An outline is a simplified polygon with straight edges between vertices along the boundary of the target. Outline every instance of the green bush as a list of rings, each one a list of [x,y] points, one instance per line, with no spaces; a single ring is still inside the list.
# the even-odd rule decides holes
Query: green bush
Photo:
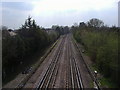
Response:
[[[42,53],[43,50],[57,40],[58,36],[57,32],[56,32],[49,34],[40,28],[36,25],[35,20],[31,20],[30,16],[28,19],[28,20],[25,21],[25,25],[22,25],[22,27],[20,29],[16,30],[16,35],[12,36],[10,35],[8,30],[2,30],[2,37],[3,35],[2,42],[2,71],[3,81],[7,79],[7,77],[8,79],[10,74],[11,76],[13,72],[16,72],[16,67],[22,63],[26,62],[25,58],[26,58],[37,53],[38,52]]]
[[[84,46],[89,55],[93,61],[96,65],[96,66],[105,77],[108,77],[116,83],[118,84],[119,80],[118,81],[118,76],[120,76],[119,72],[120,70],[118,63],[118,33],[116,32],[111,31],[113,32],[111,32],[102,30],[100,31],[94,31],[84,30],[78,29],[80,30],[75,30],[75,32],[73,34],[74,38],[78,41],[76,42],[83,43]]]

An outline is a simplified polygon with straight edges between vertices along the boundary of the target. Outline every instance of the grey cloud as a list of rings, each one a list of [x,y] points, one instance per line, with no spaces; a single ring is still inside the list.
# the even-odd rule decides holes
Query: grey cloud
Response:
[[[2,2],[2,7],[5,8],[13,9],[25,11],[24,10],[26,11],[27,9],[28,11],[33,9],[33,7],[31,3],[23,2]]]

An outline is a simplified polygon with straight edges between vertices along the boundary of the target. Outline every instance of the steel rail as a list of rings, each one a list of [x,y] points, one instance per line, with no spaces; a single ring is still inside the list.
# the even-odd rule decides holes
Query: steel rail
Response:
[[[73,42],[76,47],[76,48],[80,54],[81,57],[87,69],[87,70],[89,73],[92,79],[95,83],[97,87],[97,90],[102,90],[99,85],[96,79],[95,78],[95,77],[91,70],[85,61],[80,48],[76,41],[74,39]],[[72,36],[72,38],[73,38],[73,37]]]
[[[62,48],[62,44],[64,43],[64,38],[63,36],[63,40],[62,40],[58,49],[58,53],[56,54],[54,59],[52,60],[50,64],[47,68],[46,72],[44,73],[43,77],[38,84],[36,88],[36,90],[37,90],[43,87],[44,84],[46,80],[49,75],[50,71],[51,72],[51,68],[53,68],[52,71],[54,70],[56,62],[57,62],[57,59],[56,59],[58,56],[58,54],[59,56]],[[52,75],[53,74],[51,74],[51,75]],[[51,76],[50,75],[50,77],[51,77]],[[47,85],[48,85],[48,84],[47,83]],[[46,88],[47,88],[47,87],[46,86]]]
[[[73,70],[71,58],[71,53],[69,50],[70,59],[69,57],[70,63],[70,68],[71,76],[72,88],[74,89],[75,88],[73,75]],[[68,43],[69,48],[68,49],[70,50],[70,45]]]
[[[71,58],[73,59],[71,59],[73,63],[72,62],[74,69],[75,73],[74,71],[76,78],[76,82],[78,87],[76,88],[81,88],[79,89],[83,90],[83,86],[82,79],[79,69],[78,65],[74,56],[74,52],[72,50],[71,42],[69,42],[69,44],[71,52]],[[71,64],[71,66],[72,66],[72,65]]]

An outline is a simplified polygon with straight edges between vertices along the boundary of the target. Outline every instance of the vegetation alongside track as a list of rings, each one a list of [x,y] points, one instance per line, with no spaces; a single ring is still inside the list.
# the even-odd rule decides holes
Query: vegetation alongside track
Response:
[[[120,85],[118,77],[120,76],[120,70],[119,63],[120,61],[118,59],[118,33],[119,29],[115,27],[111,27],[111,28],[104,26],[104,24],[101,20],[95,19],[91,19],[91,20],[87,22],[89,23],[80,23],[80,25],[75,27],[75,25],[72,29],[74,38],[80,43],[84,46],[86,51],[91,58],[92,61],[94,62],[95,66],[99,71],[100,72],[106,77],[111,79],[111,81],[112,81],[118,85]]]
[[[4,84],[10,80],[9,77],[11,76],[15,76],[14,72],[15,74],[17,71],[19,66],[20,71],[19,72],[23,71],[24,68],[24,74],[27,73],[28,68],[26,68],[26,66],[30,66],[29,64],[33,62],[35,63],[34,56],[32,62],[30,58],[33,56],[37,53],[42,54],[46,49],[48,47],[57,40],[60,36],[61,35],[69,33],[69,27],[67,26],[65,27],[53,26],[53,31],[49,33],[49,31],[45,30],[46,29],[40,27],[36,24],[35,20],[31,20],[31,17],[27,17],[29,18],[26,20],[24,25],[13,33],[11,32],[13,31],[4,27],[2,30],[2,77],[3,84]],[[96,19],[92,19],[86,23],[82,22],[81,22],[79,26],[76,25],[71,27],[71,28],[73,35],[77,42],[81,43],[84,47],[85,49],[85,53],[87,53],[91,58],[94,64],[93,66],[105,77],[99,81],[101,81],[101,84],[108,84],[108,87],[115,87],[120,86],[120,80],[118,79],[120,75],[120,65],[119,67],[120,61],[118,57],[119,52],[120,52],[118,48],[118,43],[119,38],[118,34],[120,30],[116,27],[115,26],[111,27],[104,26],[104,25],[103,21]],[[111,81],[113,83],[107,83]]]
[[[18,68],[17,66],[21,67],[20,72],[24,66],[25,71],[26,70],[29,68],[25,68],[29,66],[29,63],[33,62],[33,63],[37,61],[33,60],[35,61],[30,61],[30,57],[35,56],[33,55],[39,53],[39,55],[49,46],[59,38],[58,32],[56,32],[56,31],[49,34],[46,32],[35,23],[35,20],[31,20],[31,17],[29,17],[25,22],[25,23],[20,29],[16,30],[16,35],[13,35],[11,36],[8,31],[7,28],[4,27],[2,30],[2,43],[3,47],[2,48],[2,68],[3,80],[3,84],[9,81],[11,79],[8,77],[16,75],[12,73],[18,72],[15,70],[19,70],[16,68]],[[29,58],[29,61],[28,59]],[[26,65],[23,65],[24,64]]]

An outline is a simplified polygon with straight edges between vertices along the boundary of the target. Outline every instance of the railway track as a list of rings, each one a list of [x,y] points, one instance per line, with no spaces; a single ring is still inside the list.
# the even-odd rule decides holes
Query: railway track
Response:
[[[41,71],[40,75],[37,80],[35,84],[34,83],[33,88],[35,88],[35,90],[38,90],[42,88],[46,89],[49,88],[64,88],[68,89],[72,88],[73,89],[77,89],[84,90],[85,84],[82,83],[85,82],[81,79],[83,79],[83,74],[81,72],[81,68],[80,64],[79,59],[76,55],[74,45],[72,42],[70,35],[66,35],[62,37],[61,41],[60,41],[58,46],[55,51],[55,54],[54,51],[51,53],[52,57],[50,56],[51,57],[45,60],[48,60],[48,64],[47,62],[46,65],[43,69],[43,71]]]
[[[47,68],[47,69],[43,75],[43,77],[39,82],[36,88],[36,90],[39,90],[41,88],[53,88],[54,86],[54,85],[56,78],[59,68],[59,61],[58,61],[62,51],[62,47],[63,49],[62,45],[64,45],[65,39],[67,37],[63,37],[63,38],[62,42],[61,42],[59,47],[57,51],[58,53],[55,54],[55,56],[48,67]]]
[[[68,39],[69,43],[68,41],[68,46],[69,60],[70,73],[71,81],[71,86],[68,86],[74,88],[79,88],[79,89],[83,90],[83,85],[82,81],[81,76],[78,65],[77,64],[77,60],[75,59],[74,54],[72,50],[71,41],[69,37]]]
[[[67,65],[66,68],[67,73],[66,74],[66,88],[72,88],[71,75],[71,71],[70,62],[70,58],[72,58],[68,55],[70,55],[70,49],[69,51],[70,48],[68,44],[66,46],[67,50],[66,51],[66,57],[67,57],[66,61]],[[69,42],[69,38],[67,41]]]
[[[72,42],[71,37],[70,35],[63,35],[65,36],[61,36],[60,42],[57,44],[56,48],[53,49],[45,59],[43,59],[44,61],[34,74],[25,82],[25,86],[23,83],[18,85],[21,87],[17,89],[28,88],[30,87],[36,90],[42,89],[40,88],[46,88],[44,89],[51,88],[59,88],[74,89],[85,90],[83,89],[89,87],[90,82],[91,84],[90,78],[92,78],[88,75],[89,73],[84,64],[86,63],[82,62],[85,60],[80,56],[82,54],[80,53],[78,54],[76,46],[75,46],[76,44]]]
[[[37,86],[36,85],[36,90],[38,90],[42,88],[54,88],[55,83],[56,79],[59,69],[59,63],[60,63],[59,59],[62,53],[63,47],[65,40],[67,41],[66,47],[67,53],[66,51],[67,58],[65,62],[67,63],[66,70],[65,68],[66,72],[66,77],[64,81],[66,83],[64,88],[80,88],[78,89],[83,90],[83,85],[82,81],[81,76],[78,65],[77,66],[77,61],[74,56],[74,53],[72,52],[72,48],[69,36],[67,36],[63,38],[62,42],[61,42],[59,47],[57,51],[59,53],[56,53],[53,59],[50,64],[47,68],[45,72],[39,82]]]
[[[53,59],[50,64],[47,68],[45,72],[39,82],[36,87],[36,90],[38,90],[42,88],[54,88],[54,87],[56,80],[57,75],[59,71],[60,64],[60,60],[59,59],[61,55],[63,50],[63,46],[65,47],[64,43],[66,39],[67,44],[66,45],[66,56],[67,58],[65,62],[67,63],[65,71],[66,73],[66,77],[64,81],[65,82],[65,86],[62,87],[65,88],[80,88],[78,89],[83,90],[83,85],[82,81],[81,76],[78,65],[77,66],[77,61],[74,56],[74,53],[72,52],[72,48],[69,36],[67,36],[63,38],[62,42],[61,42],[59,47],[57,51],[59,53],[56,53]]]
[[[86,68],[89,73],[89,74],[93,81],[95,86],[94,87],[95,90],[102,90],[99,85],[94,75],[94,74],[89,67],[85,61],[81,51],[80,48],[76,42],[77,41],[72,41],[75,43],[73,43],[76,47],[76,48],[80,54],[80,56],[82,60],[83,61]]]

